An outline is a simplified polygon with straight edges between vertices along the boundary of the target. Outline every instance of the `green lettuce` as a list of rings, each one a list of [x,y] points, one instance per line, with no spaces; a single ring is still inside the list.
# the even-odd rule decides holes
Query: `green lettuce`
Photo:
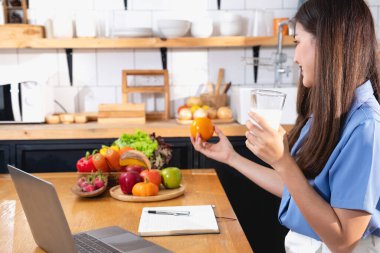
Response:
[[[123,134],[112,144],[120,147],[120,149],[121,149],[125,147],[130,147],[143,153],[149,158],[150,158],[157,149],[158,147],[158,142],[150,137],[150,135],[140,130],[138,130],[133,134]]]

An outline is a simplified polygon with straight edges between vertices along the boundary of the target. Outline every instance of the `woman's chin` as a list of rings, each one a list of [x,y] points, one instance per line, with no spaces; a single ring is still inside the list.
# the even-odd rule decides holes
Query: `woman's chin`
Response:
[[[313,86],[312,82],[311,82],[307,80],[303,79],[303,83],[302,81],[303,86],[307,88],[311,88]]]

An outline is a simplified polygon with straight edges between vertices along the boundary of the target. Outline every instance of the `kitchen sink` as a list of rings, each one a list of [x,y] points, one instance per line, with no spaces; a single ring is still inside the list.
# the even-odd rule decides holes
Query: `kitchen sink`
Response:
[[[286,86],[277,88],[271,87],[267,85],[259,85],[255,84],[254,86],[236,86],[232,87],[231,106],[233,113],[234,118],[241,124],[245,124],[248,120],[248,114],[250,107],[251,98],[250,97],[251,90],[256,89],[268,89],[282,92],[286,94],[286,100],[284,106],[280,123],[284,125],[292,125],[295,123],[297,115],[296,110],[297,86]]]

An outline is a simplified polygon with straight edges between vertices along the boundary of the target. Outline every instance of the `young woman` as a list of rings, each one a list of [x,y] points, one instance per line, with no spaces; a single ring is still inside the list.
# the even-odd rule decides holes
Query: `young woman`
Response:
[[[215,144],[202,142],[199,136],[195,139],[191,139],[196,150],[211,158],[225,163],[236,169],[262,188],[282,198],[279,214],[279,221],[291,230],[285,238],[285,248],[287,252],[380,252],[380,76],[373,19],[370,11],[364,0],[308,0],[297,12],[295,18],[295,38],[296,46],[294,60],[300,67],[300,77],[297,104],[298,117],[295,125],[288,136],[282,127],[277,131],[270,128],[265,120],[257,114],[251,112],[249,116],[258,123],[259,127],[248,121],[246,125],[248,129],[246,145],[253,153],[274,169],[269,169],[259,165],[237,154],[228,140],[217,127],[215,131],[220,140]]]

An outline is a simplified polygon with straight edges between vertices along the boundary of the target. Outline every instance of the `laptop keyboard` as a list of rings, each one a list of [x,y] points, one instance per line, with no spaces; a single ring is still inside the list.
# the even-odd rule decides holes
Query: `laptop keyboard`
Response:
[[[119,251],[97,239],[84,233],[82,233],[74,235],[74,240],[77,247],[79,253],[88,253],[86,252],[93,253],[119,253],[122,251]]]

